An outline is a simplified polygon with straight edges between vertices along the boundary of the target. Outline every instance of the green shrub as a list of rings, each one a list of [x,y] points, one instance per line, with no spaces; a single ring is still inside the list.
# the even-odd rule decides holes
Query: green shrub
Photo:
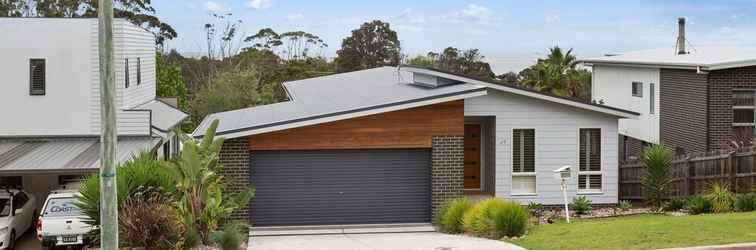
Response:
[[[212,239],[216,246],[223,250],[239,250],[245,236],[242,230],[240,230],[244,227],[243,223],[234,222],[224,225],[222,231],[216,231],[212,233]]]
[[[172,200],[168,197],[161,196],[158,192],[151,192],[148,190],[135,193],[123,201],[119,210],[118,219],[119,242],[122,247],[158,249],[173,249],[179,240],[179,236],[177,231],[178,225],[177,221],[172,217]]]
[[[733,194],[730,190],[728,184],[720,182],[715,182],[710,184],[708,188],[704,197],[709,200],[712,206],[712,212],[717,213],[723,213],[727,212],[732,211],[733,203],[734,199]]]
[[[632,208],[632,203],[630,201],[626,200],[620,200],[618,204],[617,203],[617,208],[621,210],[622,211],[626,211]]]
[[[119,165],[116,169],[117,173],[116,178],[118,208],[128,198],[139,192],[158,192],[165,197],[171,197],[175,192],[176,186],[170,177],[168,172],[161,162],[154,159],[149,152],[141,152],[129,160]],[[100,225],[100,179],[99,174],[92,174],[85,179],[80,187],[80,195],[77,199],[76,204],[85,216],[85,223],[92,225]],[[99,230],[95,229],[92,233],[93,241],[99,240]],[[143,195],[150,196],[148,193]]]
[[[466,212],[463,217],[463,227],[465,232],[478,236],[488,237],[492,237],[491,233],[493,228],[493,223],[492,219],[495,211],[504,206],[505,202],[503,200],[495,198],[490,198],[479,202]]]
[[[653,145],[646,147],[643,151],[643,162],[646,167],[646,172],[640,180],[646,194],[647,202],[654,208],[661,209],[666,201],[669,199],[671,186],[671,178],[669,174],[669,171],[673,156],[671,151],[661,145]]]
[[[753,193],[749,194],[740,194],[736,196],[734,204],[735,210],[739,212],[744,212],[755,211],[756,209],[756,193]]]
[[[592,209],[592,203],[590,199],[589,199],[585,196],[578,196],[573,199],[573,203],[571,204],[570,205],[571,209],[577,214],[585,214],[589,213]]]
[[[518,203],[513,201],[505,201],[503,206],[497,207],[493,214],[493,227],[492,236],[497,239],[503,236],[514,237],[523,235],[525,232],[528,224],[529,218],[528,210]]]
[[[686,202],[686,200],[677,198],[669,200],[665,203],[664,208],[665,211],[677,211],[682,209],[685,208]]]
[[[525,233],[529,218],[527,209],[522,206],[517,202],[494,198],[490,198],[482,201],[476,204],[465,213],[463,219],[463,225],[464,231],[477,236],[492,238],[499,238],[503,236],[519,236]]]
[[[466,211],[470,209],[473,204],[471,200],[466,197],[461,197],[463,198],[458,198],[447,201],[440,209],[436,219],[436,222],[442,232],[449,233],[459,233],[463,232],[463,217]]]
[[[531,216],[533,216],[539,218],[543,216],[545,210],[543,204],[534,202],[530,202],[527,207],[527,208],[529,211]]]
[[[686,205],[686,209],[692,214],[700,214],[707,213],[711,212],[712,206],[711,202],[707,199],[703,197],[699,196],[695,196],[688,199]]]

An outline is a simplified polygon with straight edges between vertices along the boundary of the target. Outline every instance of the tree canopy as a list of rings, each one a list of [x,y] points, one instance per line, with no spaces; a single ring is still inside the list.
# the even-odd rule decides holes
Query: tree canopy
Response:
[[[395,66],[399,64],[401,59],[400,47],[400,43],[396,32],[390,28],[390,24],[377,20],[362,24],[359,28],[352,31],[350,36],[342,40],[342,48],[337,51],[336,66],[338,72],[345,72],[373,68],[388,65]]]
[[[179,101],[179,108],[186,108],[187,94],[187,90],[185,82],[183,78],[180,66],[176,62],[164,60],[159,54],[156,57],[156,74],[157,80],[156,95],[160,97],[177,97]]]
[[[305,59],[313,57],[313,49],[324,49],[329,46],[319,36],[303,31],[290,31],[279,34],[270,28],[263,28],[254,35],[246,37],[244,41],[253,43],[252,48],[259,50],[268,50],[277,54],[285,60],[292,60]]]
[[[448,47],[440,53],[430,52],[425,56],[418,56],[413,58],[408,61],[409,64],[414,65],[430,67],[454,73],[476,78],[487,80],[493,80],[495,76],[488,63],[482,61],[484,57],[480,53],[478,49],[461,50],[453,47]]]
[[[532,88],[536,90],[562,96],[574,97],[578,98],[589,99],[590,81],[591,77],[590,72],[584,69],[579,69],[576,67],[577,61],[576,57],[572,52],[572,48],[564,52],[560,47],[554,47],[549,49],[549,53],[546,58],[538,59],[537,64],[523,70],[520,74],[521,78],[520,83],[524,86]]]
[[[78,18],[86,18],[97,17],[98,1],[94,0],[0,0],[0,17],[55,17]],[[152,31],[157,37],[157,44],[162,45],[165,40],[169,40],[177,37],[176,31],[168,24],[162,22],[159,18],[155,16],[155,10],[151,5],[151,0],[114,0],[114,16],[117,18],[124,18],[134,24]]]

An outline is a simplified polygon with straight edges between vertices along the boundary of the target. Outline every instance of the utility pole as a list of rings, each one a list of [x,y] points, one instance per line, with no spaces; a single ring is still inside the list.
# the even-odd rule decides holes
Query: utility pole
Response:
[[[101,199],[100,216],[101,250],[118,250],[118,218],[115,156],[117,141],[115,98],[113,36],[113,0],[99,0],[98,17],[99,62],[101,115],[100,184]]]

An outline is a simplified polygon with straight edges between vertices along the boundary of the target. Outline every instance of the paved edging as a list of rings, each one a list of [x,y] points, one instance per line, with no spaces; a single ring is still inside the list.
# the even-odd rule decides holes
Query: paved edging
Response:
[[[660,249],[661,250],[739,250],[756,249],[756,242],[752,242],[748,243],[741,243],[722,245],[701,246],[676,248]]]

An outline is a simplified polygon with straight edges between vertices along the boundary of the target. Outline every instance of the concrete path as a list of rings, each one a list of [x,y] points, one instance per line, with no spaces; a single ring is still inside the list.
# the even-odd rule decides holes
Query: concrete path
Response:
[[[305,235],[270,236],[260,236],[250,237],[249,250],[282,250],[297,249],[320,250],[523,250],[525,249],[505,242],[460,235],[453,235],[431,232],[424,233],[387,233],[351,234]]]

